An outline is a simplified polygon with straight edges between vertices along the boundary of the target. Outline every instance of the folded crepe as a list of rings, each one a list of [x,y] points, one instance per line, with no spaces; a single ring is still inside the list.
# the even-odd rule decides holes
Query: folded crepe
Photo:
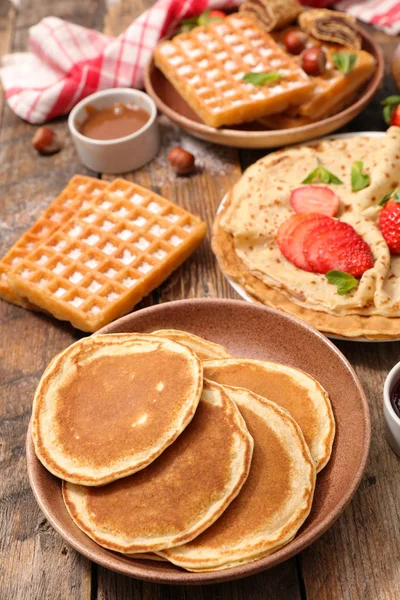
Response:
[[[360,51],[362,43],[355,26],[355,18],[351,15],[327,9],[316,9],[305,11],[300,14],[298,18],[299,25],[303,31],[311,35],[317,39],[334,43],[341,44]]]
[[[400,128],[391,127],[383,138],[367,138],[359,136],[347,139],[328,140],[271,153],[250,167],[231,191],[222,211],[218,216],[214,226],[213,247],[223,271],[242,285],[261,302],[272,305],[302,317],[324,331],[341,332],[346,324],[346,335],[355,336],[367,332],[370,337],[400,335],[400,255],[391,255],[379,227],[380,201],[385,194],[400,185]],[[290,194],[319,163],[341,179],[343,183],[331,187],[340,196],[341,202],[337,218],[352,225],[356,231],[371,247],[375,265],[362,276],[358,287],[350,293],[339,295],[335,286],[330,284],[324,275],[307,272],[296,267],[282,256],[275,239],[279,226],[294,212],[289,203]],[[354,161],[362,161],[364,172],[370,174],[370,186],[353,193],[351,185],[351,171]]]
[[[297,0],[245,0],[241,5],[239,10],[255,17],[260,25],[268,32],[275,30],[284,28],[295,20],[298,15],[302,12],[303,8]]]

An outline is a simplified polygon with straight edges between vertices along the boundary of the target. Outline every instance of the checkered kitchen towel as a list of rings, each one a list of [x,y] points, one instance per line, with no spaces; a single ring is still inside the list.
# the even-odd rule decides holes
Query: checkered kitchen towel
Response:
[[[17,115],[32,123],[42,123],[69,112],[76,103],[86,96],[98,90],[115,87],[141,87],[143,83],[143,70],[158,40],[169,32],[184,18],[200,14],[208,9],[223,9],[239,5],[241,0],[158,0],[152,7],[135,20],[119,38],[111,38],[99,33],[70,23],[54,17],[47,17],[29,30],[29,52],[12,54],[4,57],[0,75],[8,104]],[[400,28],[400,0],[367,0],[363,2],[351,0],[344,0],[337,6],[354,13],[359,19],[367,15],[368,20],[392,29],[391,33]],[[364,14],[361,10],[361,5],[369,10]],[[393,16],[397,17],[395,22],[391,20]]]

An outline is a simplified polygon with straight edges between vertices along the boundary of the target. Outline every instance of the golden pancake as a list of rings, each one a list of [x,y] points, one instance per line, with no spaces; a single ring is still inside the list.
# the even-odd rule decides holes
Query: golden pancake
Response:
[[[64,482],[63,495],[68,511],[75,522],[85,533],[102,546],[127,554],[149,552],[185,543],[209,527],[222,513],[239,492],[247,478],[251,462],[253,442],[242,417],[235,404],[221,386],[210,382],[205,382],[200,402],[194,418],[190,424],[174,443],[152,464],[140,472],[102,487],[86,487]]]
[[[223,569],[253,561],[271,553],[291,541],[311,510],[316,477],[314,464],[301,430],[290,414],[276,404],[246,390],[225,387],[239,408],[254,439],[254,452],[249,476],[240,493],[220,518],[206,531],[188,544],[161,551],[161,555],[175,564],[192,571],[206,571]]]
[[[162,329],[151,333],[160,337],[165,337],[182,344],[192,349],[201,360],[225,358],[232,355],[222,346],[188,332],[174,329]]]
[[[167,339],[149,335],[133,334],[94,335],[80,340],[54,358],[46,370],[37,388],[33,404],[32,433],[37,456],[47,469],[60,478],[83,485],[102,485],[133,473],[147,466],[163,452],[189,424],[195,413],[202,391],[202,365],[194,352],[182,345]]]
[[[301,428],[314,460],[318,472],[326,465],[330,457],[335,433],[335,422],[330,402],[327,393],[317,381],[309,375],[295,368],[273,362],[248,359],[231,358],[217,361],[207,361],[203,363],[205,377],[218,383],[236,387],[245,388],[278,404],[288,411]]]
[[[160,556],[155,553],[150,552],[146,553],[144,552],[142,553],[136,553],[131,556],[135,558],[136,559],[141,559],[155,561],[163,562],[167,562],[167,560]]]

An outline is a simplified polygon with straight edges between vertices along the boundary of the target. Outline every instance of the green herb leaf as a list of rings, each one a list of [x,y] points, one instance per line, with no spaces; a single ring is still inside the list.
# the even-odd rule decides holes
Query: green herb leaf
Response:
[[[392,116],[392,114],[398,104],[400,104],[400,96],[398,95],[393,95],[388,97],[381,101],[381,105],[384,107],[383,110],[383,117],[386,123],[386,124],[390,125],[390,121]]]
[[[390,122],[392,114],[395,108],[395,106],[387,105],[383,107],[383,117],[387,125],[390,125]]]
[[[386,194],[384,196],[377,205],[383,206],[387,201],[391,199],[398,203],[400,203],[400,189],[395,189],[395,188],[391,190]]]
[[[362,190],[370,185],[370,177],[367,173],[363,173],[363,161],[355,161],[352,166],[351,171],[351,184],[353,192]]]
[[[198,25],[203,26],[205,26],[215,21],[223,20],[222,19],[222,17],[214,16],[210,17],[211,10],[209,9],[205,11],[198,17]]]
[[[311,172],[301,183],[305,184],[308,183],[315,183],[320,182],[329,184],[341,184],[343,183],[339,178],[322,166],[319,166]]]
[[[337,286],[337,293],[340,295],[344,295],[355,288],[359,285],[359,281],[355,277],[348,273],[338,270],[333,270],[326,273],[326,278],[328,281],[330,283]]]
[[[345,74],[350,73],[353,69],[355,65],[357,58],[357,54],[350,52],[340,52],[334,53],[331,57],[336,66],[339,70]]]
[[[185,33],[190,31],[194,28],[198,26],[205,26],[215,21],[222,20],[222,17],[214,16],[210,17],[210,10],[207,10],[198,16],[188,18],[184,19],[180,22],[179,27],[176,33]]]
[[[190,31],[198,25],[198,18],[197,16],[195,17],[187,18],[182,20],[180,23],[178,28],[176,32],[177,34],[189,32]]]
[[[383,197],[378,204],[378,205],[383,206],[391,197],[394,191],[394,189],[393,189],[383,196]]]
[[[399,104],[400,102],[400,96],[398,95],[394,95],[390,96],[381,101],[381,105],[386,106],[395,106]]]
[[[242,77],[243,81],[251,83],[254,85],[262,85],[276,81],[280,79],[283,76],[278,72],[270,71],[272,72],[251,72],[247,73]]]

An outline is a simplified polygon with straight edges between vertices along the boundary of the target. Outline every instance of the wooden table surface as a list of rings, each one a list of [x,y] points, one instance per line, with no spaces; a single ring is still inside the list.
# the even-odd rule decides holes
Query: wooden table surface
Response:
[[[382,392],[385,375],[399,359],[400,343],[359,343],[341,342],[336,344],[354,366],[365,388],[372,414],[372,444],[368,465],[359,489],[350,505],[330,530],[303,553],[283,564],[259,575],[235,582],[204,587],[162,586],[129,579],[97,566],[73,550],[49,525],[36,504],[28,483],[25,458],[25,440],[35,387],[49,360],[82,334],[68,325],[42,315],[30,312],[0,301],[0,600],[7,600],[114,600],[187,599],[249,600],[352,599],[375,600],[400,598],[400,492],[399,461],[386,444],[383,428]],[[67,132],[65,119],[58,120],[53,126],[65,139],[65,149],[51,157],[40,157],[30,146],[35,127],[23,122],[4,104],[0,105],[0,255],[4,253],[54,198],[74,173],[91,174],[79,162]],[[191,138],[161,117],[163,145],[159,156],[150,164],[126,177],[149,187],[199,215],[211,225],[215,211],[225,191],[240,175],[241,169],[260,157],[264,152],[237,151],[208,144]],[[55,15],[85,26],[102,30],[105,11],[99,0],[22,1],[18,13],[4,0],[0,5],[0,53],[25,50],[29,27],[46,15]],[[199,251],[137,308],[181,298],[204,297],[237,297],[224,281],[215,263],[208,238]],[[389,60],[397,40],[374,31],[387,59],[387,73],[384,85],[369,108],[347,128],[352,131],[384,130],[379,101],[394,90],[389,73]],[[165,156],[168,148],[179,144],[192,151],[198,159],[199,172],[189,178],[176,178],[168,167]],[[135,1],[138,12],[151,3]]]

